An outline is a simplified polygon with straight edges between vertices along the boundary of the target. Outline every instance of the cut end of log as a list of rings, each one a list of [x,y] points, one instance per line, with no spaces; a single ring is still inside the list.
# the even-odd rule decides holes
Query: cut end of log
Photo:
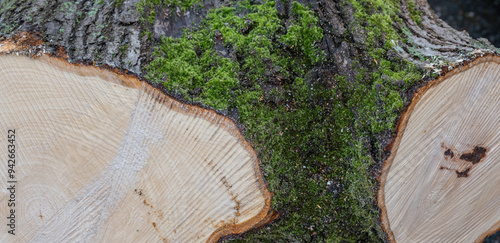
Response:
[[[500,175],[500,56],[484,56],[451,71],[420,89],[399,122],[398,133],[391,150],[391,154],[384,165],[380,180],[381,184],[378,194],[378,200],[382,213],[382,224],[391,242],[481,242],[486,236],[500,230]]]
[[[262,177],[256,153],[231,120],[213,111],[179,102],[134,77],[94,67],[70,64],[65,61],[43,55],[37,58],[2,54],[0,58],[0,125],[5,136],[9,130],[15,131],[15,140],[2,139],[0,143],[4,149],[13,144],[16,151],[0,150],[0,157],[5,162],[12,153],[15,158],[12,171],[0,170],[2,189],[14,184],[16,192],[2,191],[0,211],[5,216],[15,209],[14,236],[5,231],[0,232],[0,241],[33,242],[214,242],[224,235],[242,233],[273,218],[269,214],[271,196]],[[3,51],[26,50],[11,42],[3,42]],[[8,199],[15,196],[15,206],[9,206]]]

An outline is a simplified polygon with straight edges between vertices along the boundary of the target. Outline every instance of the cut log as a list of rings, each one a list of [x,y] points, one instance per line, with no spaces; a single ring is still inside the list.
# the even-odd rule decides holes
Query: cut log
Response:
[[[0,55],[0,123],[2,134],[0,157],[5,164],[11,155],[16,158],[9,172],[6,163],[0,170],[1,188],[0,214],[15,216],[12,236],[7,230],[0,231],[0,242],[213,242],[225,235],[243,232],[265,219],[270,207],[270,195],[262,178],[256,154],[231,120],[212,111],[181,103],[136,78],[93,67],[75,65],[43,55],[35,59],[20,55]],[[7,140],[8,133],[13,134],[12,141]],[[12,185],[16,190],[7,190]]]
[[[15,36],[20,32],[37,30],[43,39],[44,51],[74,62],[83,62],[122,68],[143,76],[154,59],[152,53],[162,46],[161,37],[179,38],[186,29],[186,40],[173,40],[189,44],[189,53],[225,58],[220,60],[235,62],[238,87],[231,90],[235,94],[250,94],[240,101],[234,98],[229,107],[232,114],[249,127],[248,134],[259,147],[266,164],[266,172],[276,197],[273,205],[285,215],[279,222],[249,235],[248,240],[301,242],[322,241],[329,242],[356,241],[361,242],[384,241],[386,237],[377,223],[378,216],[373,193],[378,184],[374,181],[387,154],[380,150],[391,142],[393,122],[407,98],[408,89],[433,72],[439,73],[478,55],[500,52],[485,39],[474,40],[467,33],[453,29],[435,15],[426,0],[378,1],[353,1],[299,0],[301,4],[314,12],[318,22],[309,17],[305,18],[302,26],[321,27],[323,35],[321,42],[311,42],[310,38],[296,39],[300,46],[283,43],[284,39],[299,37],[294,29],[302,15],[293,12],[294,1],[250,1],[256,11],[265,5],[275,6],[276,14],[271,11],[262,11],[262,17],[245,20],[245,25],[219,25],[248,37],[257,34],[254,40],[270,40],[279,44],[279,48],[262,49],[260,44],[250,46],[242,53],[230,39],[237,40],[233,34],[220,38],[221,29],[211,30],[218,18],[213,15],[206,20],[209,11],[243,17],[254,12],[234,3],[242,1],[205,0],[185,11],[165,1],[115,0],[100,1],[88,0],[76,1],[72,4],[66,0],[0,1],[0,37],[0,41],[4,38],[23,39]],[[478,154],[480,162],[468,171],[458,170],[462,176],[453,180],[470,180],[491,156],[493,147],[486,147],[482,161],[480,145],[474,154],[475,144],[461,150],[440,151],[458,157],[465,153],[465,158],[474,161]],[[385,211],[383,190],[403,190],[412,179],[410,174],[408,179],[399,179],[382,186],[380,203],[385,215],[385,227],[391,238],[403,239],[398,228],[392,233]],[[174,90],[187,94],[192,99],[203,97],[199,92],[208,86],[202,85]],[[208,43],[191,38],[201,33],[211,35],[218,43],[209,48],[198,48]],[[319,63],[302,66],[312,60],[306,52],[320,48],[325,55]],[[141,15],[137,8],[137,2],[163,2]],[[251,60],[263,64],[262,75],[256,76],[245,60]],[[102,133],[116,136],[118,117],[113,119]],[[262,20],[271,24],[268,37],[256,31]],[[448,167],[439,172],[452,176],[460,167]],[[449,226],[446,234],[471,230]],[[149,221],[148,226],[166,227],[158,221]],[[278,57],[291,57],[290,65],[285,65]],[[159,80],[170,82],[169,75],[158,75]],[[310,90],[296,86],[302,79]],[[412,231],[412,226],[404,225],[391,225]],[[88,175],[96,180],[102,170]],[[82,92],[83,88],[76,88],[70,97]],[[116,99],[110,99],[114,106],[123,105]],[[389,171],[391,163],[387,163],[384,179]],[[97,114],[111,116],[107,110]],[[404,215],[418,215],[421,210]],[[150,234],[144,234],[143,239],[149,240]],[[418,198],[420,192],[409,192]],[[392,216],[404,213],[390,212]],[[291,229],[283,235],[283,229]],[[115,159],[111,154],[106,159]],[[327,92],[316,92],[322,88]],[[152,229],[148,233],[159,233]]]
[[[398,133],[389,158],[384,165],[379,193],[379,203],[382,210],[382,222],[391,242],[479,242],[500,228],[500,189],[500,123],[500,58],[495,56],[487,56],[454,70],[423,87],[416,95],[406,113],[401,120]]]

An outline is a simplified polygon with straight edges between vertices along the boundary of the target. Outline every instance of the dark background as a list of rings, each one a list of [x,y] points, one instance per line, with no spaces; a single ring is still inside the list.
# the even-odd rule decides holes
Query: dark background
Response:
[[[477,38],[481,37],[486,38],[496,47],[500,47],[500,0],[456,0],[452,1],[448,0],[428,0],[429,3],[439,17],[454,28],[461,31],[466,30],[472,37]],[[500,231],[484,239],[484,243],[500,243]]]
[[[496,47],[500,47],[500,0],[428,0],[429,3],[439,17],[457,30],[466,30],[472,37],[477,38],[481,37],[486,38]]]

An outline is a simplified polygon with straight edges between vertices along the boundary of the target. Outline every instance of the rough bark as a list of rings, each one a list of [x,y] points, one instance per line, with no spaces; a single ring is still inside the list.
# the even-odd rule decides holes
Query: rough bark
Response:
[[[162,36],[171,36],[178,39],[182,34],[182,29],[196,27],[210,9],[226,5],[225,1],[208,0],[203,2],[203,7],[196,7],[182,13],[179,9],[158,9],[154,23],[150,26],[140,28],[139,14],[136,7],[138,0],[126,0],[119,4],[114,1],[67,1],[63,0],[51,1],[46,0],[28,1],[3,1],[0,9],[1,13],[0,20],[2,24],[0,31],[5,37],[18,30],[30,30],[42,33],[50,47],[61,46],[65,48],[71,61],[93,62],[129,70],[138,74],[142,73],[141,66],[151,51],[147,36],[140,35],[143,28],[152,28],[156,42]],[[408,43],[398,43],[395,55],[419,64],[422,66],[431,62],[420,60],[425,57],[451,62],[461,61],[466,54],[478,49],[486,49],[490,50],[494,48],[486,39],[473,40],[466,32],[458,32],[437,17],[425,0],[417,0],[416,11],[422,11],[420,25],[411,18],[407,1],[401,1],[399,15],[404,21],[399,27],[405,27],[409,30]],[[353,78],[351,63],[364,53],[367,32],[355,24],[354,9],[349,3],[341,1],[325,1],[299,0],[299,2],[309,6],[317,12],[325,34],[321,47],[335,62],[327,69]],[[277,0],[276,9],[284,18],[288,18],[291,11],[291,4],[285,1]],[[365,60],[360,66],[367,66],[372,60]],[[415,52],[421,53],[420,59],[414,56]],[[410,46],[413,50],[409,51]]]
[[[383,57],[402,70],[413,62],[422,76],[420,81],[407,84],[400,79],[382,75],[383,85],[394,86],[407,107],[417,88],[424,86],[430,79],[431,74],[445,72],[462,62],[482,54],[499,52],[486,39],[472,39],[467,33],[454,30],[436,16],[425,0],[408,1],[402,0],[393,11],[397,14],[393,16],[377,8],[371,8],[372,4],[368,1],[356,1],[298,0],[313,10],[319,19],[319,25],[323,30],[323,38],[318,46],[325,54],[325,59],[309,70],[306,83],[318,83],[325,89],[332,89],[340,85],[339,77],[345,77],[347,88],[336,91],[336,97],[342,105],[350,105],[351,91],[373,86],[377,91],[381,85],[374,82],[373,74],[378,73],[380,60],[374,58],[374,47],[383,50]],[[125,1],[119,6],[113,1],[81,1],[68,8],[68,1],[39,0],[35,1],[8,1],[1,4],[0,21],[6,25],[0,26],[0,32],[7,36],[15,30],[31,30],[41,32],[51,52],[56,52],[60,45],[66,50],[70,60],[103,64],[128,70],[141,76],[147,75],[144,68],[151,59],[151,53],[162,36],[180,37],[182,28],[196,28],[210,9],[233,4],[233,1],[205,0],[202,7],[196,6],[186,11],[157,7],[153,24],[139,23],[140,15],[133,10],[137,1]],[[361,109],[357,106],[348,108],[352,110],[354,122],[341,131],[348,130],[367,152],[372,162],[365,173],[370,173],[372,182],[379,176],[382,165],[390,153],[382,149],[391,143],[395,131],[388,128],[374,131],[368,129]],[[336,228],[343,233],[309,231],[312,225],[342,220],[325,212],[320,220],[305,219],[306,223],[296,227],[307,228],[308,236],[295,236],[289,240],[324,240],[330,235],[338,234],[346,240],[362,240],[385,239],[384,235],[375,226],[365,230],[362,222],[347,222]],[[367,44],[372,37],[371,22],[356,15],[361,10],[357,8],[364,8],[369,14],[380,13],[391,18],[398,17],[403,21],[395,21],[387,26],[400,36],[390,48],[385,44],[390,41],[384,32],[374,38],[373,43]],[[343,176],[337,174],[332,183],[325,185],[325,194],[332,193],[332,200],[338,201],[342,200],[340,196],[354,182],[345,182],[341,179],[353,171],[346,170]],[[293,18],[291,1],[276,0],[275,7],[284,25],[288,26]],[[379,211],[373,198],[358,198],[351,196],[356,203],[348,205],[361,204],[370,211]],[[340,206],[332,211],[348,212],[339,216],[355,215],[348,206]],[[278,188],[293,177],[281,176],[282,180],[273,187]],[[262,86],[284,88],[283,84],[275,82]],[[326,112],[335,109],[333,102],[324,105]],[[140,35],[142,31],[152,31],[152,39]],[[288,220],[287,212],[295,209],[278,208],[284,212],[284,221]],[[383,103],[379,96],[376,102],[381,110]],[[376,186],[368,193],[375,196]],[[324,178],[318,172],[311,177]],[[257,150],[274,150],[263,146]],[[229,50],[228,56],[237,56]],[[239,119],[236,111],[232,118]],[[316,105],[314,101],[310,101],[311,106]],[[277,228],[268,230],[275,233]],[[265,173],[273,173],[270,168]],[[264,100],[271,99],[269,94]],[[78,12],[84,13],[79,18]],[[344,168],[353,166],[349,163]],[[285,102],[274,102],[281,105]]]
[[[144,62],[149,60],[151,41],[143,33],[145,22],[141,27],[140,14],[137,10],[138,0],[112,1],[114,0],[98,1],[85,0],[80,1],[54,0],[41,0],[31,1],[16,0],[0,2],[0,22],[4,24],[0,25],[0,33],[4,36],[9,36],[13,33],[27,30],[41,33],[47,44],[47,51],[54,52],[61,46],[65,49],[71,62],[83,62],[120,68],[141,75]],[[221,1],[213,0],[204,1],[203,7],[197,7],[181,13],[179,9],[157,8],[157,17],[153,24],[146,27],[154,29],[154,37],[157,41],[162,36],[181,37],[183,28],[196,27],[201,20],[211,8],[222,6]]]
[[[69,60],[73,62],[83,62],[103,64],[124,69],[140,74],[142,58],[141,52],[144,48],[145,39],[141,35],[141,28],[139,24],[139,15],[136,10],[137,0],[128,0],[117,6],[114,1],[56,1],[43,0],[39,1],[3,1],[0,5],[1,13],[0,20],[3,24],[0,32],[4,35],[9,36],[17,30],[29,30],[41,33],[47,43],[47,51],[54,52],[61,46],[65,49],[69,56]]]

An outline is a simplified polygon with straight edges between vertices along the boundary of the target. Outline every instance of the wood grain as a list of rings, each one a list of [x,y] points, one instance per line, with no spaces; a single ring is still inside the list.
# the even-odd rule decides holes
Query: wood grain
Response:
[[[391,241],[400,242],[467,242],[480,241],[487,235],[499,229],[500,217],[500,58],[488,56],[453,71],[425,87],[417,94],[403,119],[390,157],[384,166],[379,193],[379,203],[383,211],[383,223]]]
[[[64,61],[44,56],[34,59],[23,56],[0,55],[0,131],[6,134],[8,129],[16,129],[17,166],[16,217],[17,227],[15,236],[7,234],[7,230],[0,231],[0,242],[114,242],[198,242],[215,241],[222,235],[245,231],[265,218],[270,206],[270,195],[262,178],[256,154],[231,120],[212,111],[181,103],[168,97],[148,84],[131,77],[96,68],[69,64]],[[0,213],[5,216],[10,209],[7,205],[8,193],[6,189],[7,169],[0,169]],[[7,139],[0,139],[0,158],[4,161],[7,156]]]

